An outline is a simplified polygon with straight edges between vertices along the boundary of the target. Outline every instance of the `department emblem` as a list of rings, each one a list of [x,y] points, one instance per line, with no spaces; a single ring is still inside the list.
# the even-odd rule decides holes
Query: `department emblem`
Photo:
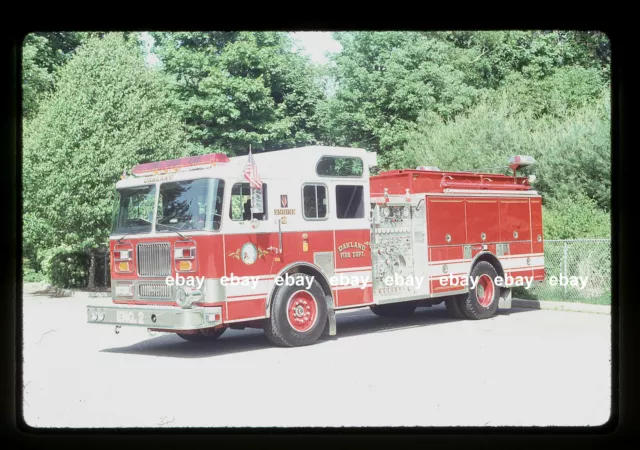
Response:
[[[281,202],[281,208],[287,208],[288,204],[288,195],[282,195],[280,196]]]
[[[249,242],[244,244],[241,249],[241,259],[244,263],[249,265],[254,264],[258,257],[258,252],[256,246],[252,243]]]

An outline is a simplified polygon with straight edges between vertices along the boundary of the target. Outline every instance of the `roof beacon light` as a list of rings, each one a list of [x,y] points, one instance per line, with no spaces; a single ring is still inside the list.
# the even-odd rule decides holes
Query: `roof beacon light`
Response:
[[[218,163],[226,163],[230,162],[228,156],[222,153],[214,153],[210,154],[176,159],[136,165],[131,171],[131,173],[137,176],[145,176],[171,170],[176,171],[180,169],[193,169],[210,167]]]
[[[417,170],[424,171],[440,171],[440,169],[438,167],[434,166],[419,166],[415,169]]]
[[[512,156],[509,160],[509,167],[514,171],[519,169],[519,168],[534,164],[535,162],[534,158],[530,156],[523,156],[520,155],[516,156]]]
[[[513,156],[509,158],[509,166],[513,172],[513,176],[516,177],[516,171],[522,167],[526,167],[535,163],[534,157],[528,156],[516,155],[518,156]]]

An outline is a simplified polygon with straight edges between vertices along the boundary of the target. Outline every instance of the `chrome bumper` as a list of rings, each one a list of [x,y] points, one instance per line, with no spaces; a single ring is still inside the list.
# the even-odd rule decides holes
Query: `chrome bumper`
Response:
[[[121,306],[87,306],[87,322],[93,324],[99,324],[123,326],[134,326],[158,329],[175,330],[190,330],[214,327],[222,323],[222,307],[200,307],[189,309],[184,309],[176,307],[152,306],[133,306],[123,305]]]

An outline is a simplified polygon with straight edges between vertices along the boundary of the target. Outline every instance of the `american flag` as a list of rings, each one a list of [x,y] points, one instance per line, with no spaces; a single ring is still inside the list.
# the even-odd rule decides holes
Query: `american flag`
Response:
[[[259,175],[258,171],[257,166],[253,157],[250,148],[247,163],[244,170],[244,176],[247,180],[252,188],[257,189],[261,189],[262,185]]]

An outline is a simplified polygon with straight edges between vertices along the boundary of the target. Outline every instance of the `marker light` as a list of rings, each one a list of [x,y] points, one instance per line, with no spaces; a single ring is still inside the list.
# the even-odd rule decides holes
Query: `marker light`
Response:
[[[133,250],[133,246],[130,244],[116,244],[113,250],[113,254],[114,268],[116,273],[128,273],[132,271],[130,261],[132,261]]]
[[[176,241],[174,245],[174,252],[175,270],[181,272],[191,272],[195,271],[196,261],[195,257],[196,255],[196,243],[193,241]]]

